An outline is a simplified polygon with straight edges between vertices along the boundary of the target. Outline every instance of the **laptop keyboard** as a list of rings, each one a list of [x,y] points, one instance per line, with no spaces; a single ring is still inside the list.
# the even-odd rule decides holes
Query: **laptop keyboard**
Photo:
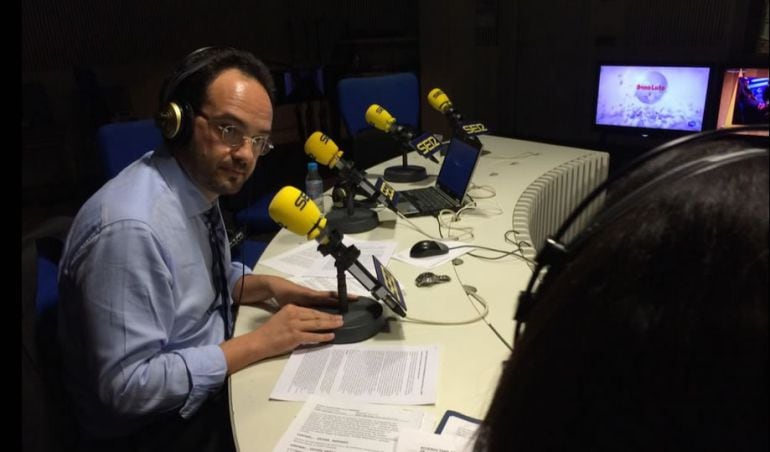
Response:
[[[409,196],[417,207],[422,211],[426,211],[430,212],[434,211],[438,211],[442,209],[452,207],[452,206],[437,190],[430,188],[432,189],[423,189],[411,191],[409,192]]]

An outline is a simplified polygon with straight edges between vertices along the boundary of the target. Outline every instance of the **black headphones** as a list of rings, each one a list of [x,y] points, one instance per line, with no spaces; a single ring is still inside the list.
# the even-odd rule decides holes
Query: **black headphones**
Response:
[[[542,248],[537,255],[535,268],[525,290],[520,293],[514,318],[516,322],[514,341],[518,339],[521,329],[538,297],[541,286],[536,292],[535,287],[546,267],[550,279],[555,275],[572,259],[576,256],[584,243],[605,225],[617,218],[640,199],[668,181],[685,179],[737,162],[768,155],[768,148],[748,148],[732,152],[702,157],[679,165],[670,170],[643,183],[632,191],[596,214],[589,224],[568,243],[562,241],[563,237],[585,210],[596,201],[598,197],[603,196],[611,185],[642,164],[671,150],[683,145],[701,141],[714,140],[748,131],[768,131],[768,125],[749,125],[709,131],[686,136],[663,144],[641,155],[598,186],[575,208],[555,233],[547,238]]]
[[[210,46],[200,48],[192,52],[184,58],[176,71],[166,82],[161,92],[160,107],[155,117],[155,122],[164,138],[174,143],[184,143],[188,141],[192,132],[192,125],[195,112],[187,100],[178,98],[177,89],[182,83],[208,65],[224,50],[231,49],[230,47]]]

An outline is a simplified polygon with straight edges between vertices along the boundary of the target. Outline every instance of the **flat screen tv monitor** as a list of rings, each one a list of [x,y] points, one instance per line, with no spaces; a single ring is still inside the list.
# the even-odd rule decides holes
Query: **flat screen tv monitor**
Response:
[[[599,68],[595,118],[595,126],[604,127],[634,129],[649,131],[659,130],[672,131],[698,132],[702,130],[709,83],[710,68],[694,66],[661,66],[601,64]]]
[[[768,68],[756,68],[734,67],[724,70],[717,119],[717,128],[754,124],[769,124],[768,109],[768,75],[770,71]]]

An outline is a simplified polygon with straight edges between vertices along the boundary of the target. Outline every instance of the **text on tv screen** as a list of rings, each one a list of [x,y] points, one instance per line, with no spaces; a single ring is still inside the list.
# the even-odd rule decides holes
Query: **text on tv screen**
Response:
[[[703,129],[704,112],[708,90],[710,67],[637,66],[619,65],[600,65],[595,123],[601,126],[608,126],[697,132]]]

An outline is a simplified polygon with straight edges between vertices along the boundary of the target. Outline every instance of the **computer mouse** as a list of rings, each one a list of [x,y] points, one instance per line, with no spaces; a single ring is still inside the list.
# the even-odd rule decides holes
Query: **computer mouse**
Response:
[[[432,240],[423,240],[414,244],[410,250],[410,257],[415,258],[422,258],[445,254],[450,250],[447,245],[443,243]]]

